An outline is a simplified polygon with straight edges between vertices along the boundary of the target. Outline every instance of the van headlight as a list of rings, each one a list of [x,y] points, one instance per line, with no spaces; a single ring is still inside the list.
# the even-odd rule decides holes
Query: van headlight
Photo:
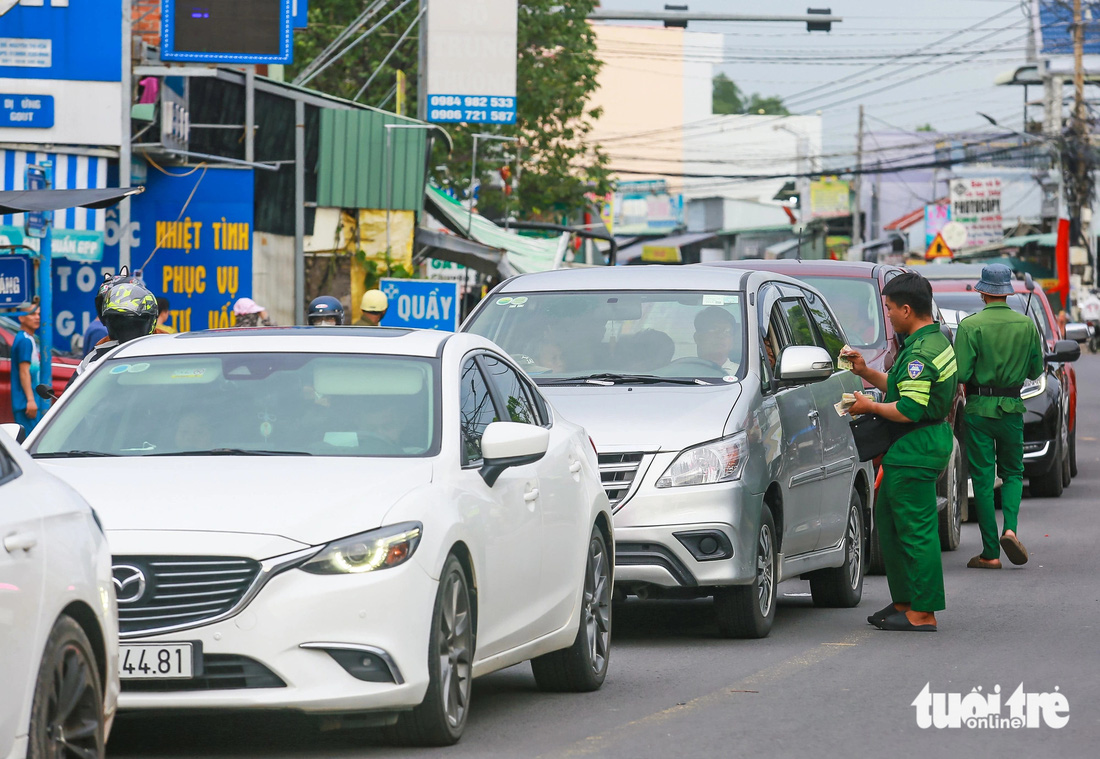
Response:
[[[316,574],[355,574],[393,567],[403,563],[411,557],[420,541],[423,525],[418,522],[406,522],[362,533],[332,542],[301,566],[302,570]]]
[[[734,435],[687,449],[681,452],[656,483],[656,487],[663,488],[717,483],[738,480],[743,472],[748,453],[747,435],[744,431]]]
[[[1029,379],[1025,380],[1021,388],[1020,395],[1021,399],[1028,399],[1042,394],[1046,391],[1047,385],[1046,374],[1044,373],[1038,378],[1033,380]]]

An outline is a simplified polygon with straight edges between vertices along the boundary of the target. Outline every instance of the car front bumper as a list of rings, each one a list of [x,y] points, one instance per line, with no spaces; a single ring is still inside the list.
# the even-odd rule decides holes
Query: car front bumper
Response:
[[[422,702],[428,683],[428,649],[432,614],[438,584],[413,560],[395,568],[354,575],[315,575],[294,568],[273,576],[245,609],[228,619],[176,632],[123,639],[121,643],[197,642],[204,660],[248,658],[271,674],[256,678],[236,678],[225,688],[202,673],[190,680],[123,680],[119,710],[289,709],[319,713],[404,710]],[[392,673],[391,682],[371,682],[355,678],[325,649],[370,652],[384,660]],[[285,685],[272,687],[272,675]],[[250,663],[245,669],[261,673]],[[261,687],[250,687],[249,682],[259,682]]]
[[[662,588],[694,588],[748,584],[756,578],[755,546],[762,496],[751,494],[741,481],[716,484],[656,489],[655,481],[671,462],[676,454],[657,454],[651,464],[641,469],[646,472],[638,488],[619,506],[614,515],[616,538],[616,586],[629,592],[641,586],[656,586]],[[710,537],[719,549],[706,555],[700,548],[700,540]]]

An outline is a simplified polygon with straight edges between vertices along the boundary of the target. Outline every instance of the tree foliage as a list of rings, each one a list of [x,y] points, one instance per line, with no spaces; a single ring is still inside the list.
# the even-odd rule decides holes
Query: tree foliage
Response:
[[[779,96],[765,96],[755,93],[747,95],[727,76],[723,73],[719,73],[713,78],[712,99],[712,114],[760,114],[785,116],[790,114]]]
[[[602,194],[610,190],[606,155],[590,139],[594,121],[600,113],[589,104],[601,65],[597,57],[595,34],[586,20],[597,0],[519,0],[517,55],[517,125],[445,125],[454,142],[454,151],[448,156],[437,143],[433,160],[435,180],[464,197],[469,193],[474,133],[489,133],[518,138],[516,142],[478,141],[477,175],[484,189],[479,193],[482,212],[512,213],[520,218],[557,218],[584,207],[586,193]],[[415,1],[309,83],[310,87],[346,98],[352,98],[419,12]],[[314,0],[309,7],[310,28],[295,35],[295,65],[288,71],[292,78],[362,11],[368,0]],[[358,102],[393,109],[393,99],[385,97],[394,86],[397,69],[406,71],[409,115],[416,115],[417,35],[415,30],[376,77]],[[489,177],[495,177],[506,162],[514,166],[518,148],[519,164],[510,196],[490,187]]]

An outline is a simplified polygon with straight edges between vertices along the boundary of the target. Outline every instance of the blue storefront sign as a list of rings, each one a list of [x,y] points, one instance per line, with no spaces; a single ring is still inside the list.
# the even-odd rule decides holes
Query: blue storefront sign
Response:
[[[292,0],[292,7],[293,27],[296,29],[303,29],[308,27],[308,0]]]
[[[428,96],[428,121],[443,123],[516,124],[516,98],[509,96],[477,96],[433,93]]]
[[[167,176],[159,172],[149,173],[145,192],[133,199],[131,215],[140,230],[130,256],[136,270],[140,268],[147,287],[156,295],[168,298],[171,314],[168,324],[180,332],[233,326],[232,306],[238,298],[252,295],[252,246],[254,177],[252,170],[208,169],[185,176]]]
[[[54,97],[45,95],[15,94],[4,93],[0,95],[0,127],[23,128],[51,128],[54,124]]]
[[[416,280],[393,278],[382,278],[378,287],[387,296],[389,303],[386,315],[381,326],[386,326],[456,331],[458,326],[459,299],[457,282],[447,282],[435,280]]]
[[[0,251],[0,307],[7,307],[16,306],[30,300],[30,296],[33,286],[31,279],[32,268],[29,257],[21,255],[11,255]]]
[[[76,0],[62,4],[47,0],[37,5],[19,4],[3,15],[0,27],[0,78],[119,82],[122,74],[122,3],[85,0]]]

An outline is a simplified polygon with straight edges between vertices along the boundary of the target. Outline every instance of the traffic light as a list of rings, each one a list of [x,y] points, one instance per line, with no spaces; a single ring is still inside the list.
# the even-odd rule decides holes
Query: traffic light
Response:
[[[831,32],[831,21],[819,22],[807,21],[807,32],[820,31]],[[812,15],[831,15],[831,8],[816,9],[814,8],[807,8],[807,14]]]

